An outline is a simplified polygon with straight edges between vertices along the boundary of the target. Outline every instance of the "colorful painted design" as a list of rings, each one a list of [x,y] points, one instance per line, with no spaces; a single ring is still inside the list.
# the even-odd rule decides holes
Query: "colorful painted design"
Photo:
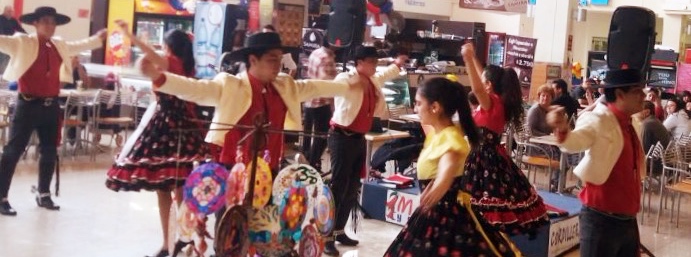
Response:
[[[303,230],[301,240],[300,238],[298,249],[298,255],[302,257],[318,257],[322,255],[323,250],[323,246],[319,239],[319,234],[313,225],[307,225]]]
[[[280,237],[292,238],[296,241],[299,241],[301,234],[301,227],[306,215],[307,211],[308,198],[306,188],[302,186],[295,186],[290,188],[283,200],[279,208],[280,214],[280,222],[282,230]]]
[[[245,195],[245,189],[247,185],[247,179],[248,175],[246,171],[246,166],[242,163],[236,163],[232,168],[228,177],[226,181],[226,207],[230,208],[237,205],[242,205]]]
[[[266,205],[269,201],[271,197],[272,187],[272,174],[270,169],[267,163],[263,159],[259,158],[257,162],[256,177],[254,183],[255,183],[252,206],[256,208],[261,208]],[[251,163],[246,167],[252,167]],[[245,191],[249,191],[247,188]],[[250,176],[248,173],[248,178]]]
[[[235,206],[235,207],[228,209],[220,221],[215,238],[216,238],[214,248],[215,248],[216,256],[241,257],[246,257],[250,246],[247,214],[245,209],[239,206]]]
[[[225,181],[228,176],[228,171],[221,165],[217,163],[205,163],[194,169],[188,178],[183,188],[184,201],[187,206],[192,212],[205,215],[210,214],[220,209],[226,203],[224,198],[226,189]]]
[[[323,186],[322,189],[321,194],[316,197],[316,203],[313,209],[315,223],[319,232],[323,235],[329,235],[332,230],[334,226],[335,214],[335,205],[333,195],[330,190],[328,186]]]
[[[277,205],[268,205],[261,208],[252,208],[249,219],[249,233],[251,242],[256,243],[267,243],[273,240],[277,240],[277,236],[281,229],[280,222],[280,217]]]

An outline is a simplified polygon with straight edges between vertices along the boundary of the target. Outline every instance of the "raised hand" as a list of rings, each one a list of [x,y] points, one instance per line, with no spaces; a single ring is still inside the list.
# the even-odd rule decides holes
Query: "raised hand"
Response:
[[[471,57],[475,56],[475,52],[474,45],[471,43],[465,43],[461,48],[461,53],[463,57]]]
[[[107,31],[106,29],[102,29],[100,30],[94,34],[94,35],[98,37],[102,40],[105,40],[107,36]]]
[[[153,61],[151,56],[147,54],[145,54],[142,58],[138,59],[135,66],[139,68],[140,72],[144,75],[148,77],[152,80],[156,80],[162,73],[157,65],[155,65]]]
[[[548,125],[552,127],[556,131],[557,130],[566,131],[569,129],[568,116],[566,115],[565,108],[561,106],[550,106],[550,110],[547,114],[546,119]]]
[[[130,36],[132,35],[130,30],[129,29],[129,25],[127,21],[120,19],[118,19],[114,21],[115,23],[119,28],[125,35]]]

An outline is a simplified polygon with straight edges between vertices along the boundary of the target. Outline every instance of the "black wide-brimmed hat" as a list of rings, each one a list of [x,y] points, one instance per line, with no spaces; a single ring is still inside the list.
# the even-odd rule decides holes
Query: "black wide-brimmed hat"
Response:
[[[376,48],[372,46],[357,46],[355,50],[354,56],[354,60],[362,60],[366,58],[379,58],[380,56]]]
[[[250,54],[257,51],[261,50],[274,49],[280,49],[285,52],[290,51],[293,47],[287,47],[283,46],[280,37],[278,33],[272,32],[264,32],[260,33],[257,33],[250,36],[246,40],[243,48],[234,51],[230,54],[229,58],[233,61],[245,61],[246,57]]]
[[[608,70],[602,84],[592,87],[597,88],[615,88],[620,87],[640,85],[646,85],[649,81],[645,79],[644,75],[637,69],[622,69],[618,70]]]
[[[55,8],[51,7],[42,6],[35,9],[34,13],[28,13],[20,16],[19,20],[23,23],[31,25],[36,21],[43,17],[48,16],[53,16],[57,25],[63,25],[70,22],[71,18],[65,15],[58,13]]]

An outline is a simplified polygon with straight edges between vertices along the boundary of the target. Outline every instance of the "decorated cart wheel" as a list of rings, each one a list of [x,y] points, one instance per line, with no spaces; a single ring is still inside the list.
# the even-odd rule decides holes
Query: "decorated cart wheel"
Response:
[[[241,205],[244,199],[245,195],[245,189],[247,181],[247,177],[246,166],[242,163],[236,163],[232,168],[228,177],[226,181],[226,207],[230,208],[231,207],[237,205]]]
[[[254,183],[255,183],[252,206],[256,208],[261,208],[266,205],[269,201],[271,197],[272,187],[272,174],[268,164],[262,158],[258,158],[257,162],[256,177]],[[250,170],[248,170],[247,175],[248,180],[250,177]],[[252,165],[251,163],[247,167],[251,169]],[[249,191],[246,187],[245,192]]]
[[[313,209],[313,214],[318,231],[323,235],[329,235],[334,226],[335,214],[335,205],[333,195],[330,190],[328,186],[323,186],[320,194],[316,198],[316,203]]]
[[[301,238],[299,244],[298,249],[298,253],[300,257],[320,257],[323,251],[323,246],[319,239],[319,234],[313,225],[306,225],[303,229]]]
[[[236,206],[227,210],[224,214],[220,222],[216,231],[214,247],[217,256],[226,257],[246,257],[250,243],[249,240],[249,236],[247,214],[246,209],[240,206]]]
[[[280,222],[282,230],[280,236],[282,238],[291,238],[295,241],[299,241],[301,228],[306,216],[308,204],[307,200],[308,198],[306,188],[301,186],[295,186],[290,188],[288,192],[285,196],[279,208],[280,216]]]
[[[225,195],[226,185],[225,181],[228,176],[227,170],[221,165],[217,163],[207,163],[201,165],[193,170],[187,179],[183,189],[183,193],[184,201],[188,208],[193,212],[201,214],[210,214],[220,209],[225,203]]]
[[[314,205],[312,194],[316,190],[320,190],[324,184],[321,176],[315,168],[305,164],[299,164],[297,165],[290,165],[279,172],[274,182],[273,192],[272,192],[274,204],[279,205],[291,187],[296,185],[305,186],[308,193],[310,206]]]

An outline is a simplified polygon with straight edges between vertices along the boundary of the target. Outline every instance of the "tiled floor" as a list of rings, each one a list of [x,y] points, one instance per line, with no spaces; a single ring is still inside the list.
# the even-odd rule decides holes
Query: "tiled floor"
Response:
[[[87,156],[80,156],[75,159],[66,158],[62,167],[61,194],[55,201],[62,206],[62,210],[55,212],[37,208],[29,188],[36,183],[36,164],[33,160],[21,161],[10,192],[10,201],[18,212],[18,217],[0,216],[0,257],[97,256],[101,257],[122,256],[135,257],[155,253],[161,243],[155,194],[150,192],[132,193],[112,192],[104,187],[105,170],[111,165],[110,152],[98,155],[97,162],[91,162]],[[655,233],[654,222],[654,215],[645,219],[641,226],[642,243],[659,256],[691,256],[691,213],[688,200],[683,200],[680,225],[678,229],[669,220],[669,212],[665,213],[660,233]],[[356,236],[362,243],[357,247],[340,247],[343,256],[381,256],[401,227],[387,223],[374,220],[363,220]],[[565,256],[578,256],[577,250]]]

